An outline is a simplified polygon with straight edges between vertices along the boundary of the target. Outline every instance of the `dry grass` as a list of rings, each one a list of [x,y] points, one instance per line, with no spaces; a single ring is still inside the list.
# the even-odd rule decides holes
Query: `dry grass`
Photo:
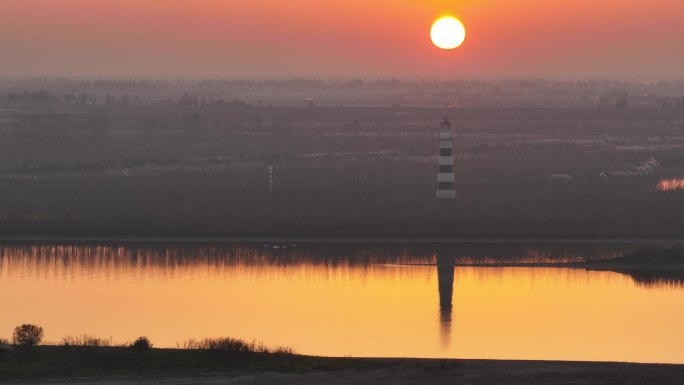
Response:
[[[107,347],[112,345],[111,339],[105,339],[86,334],[75,336],[70,335],[65,337],[61,339],[61,345],[66,346],[94,347]]]
[[[180,343],[178,348],[192,350],[205,350],[238,353],[255,353],[278,354],[294,354],[293,348],[287,347],[276,347],[272,348],[267,346],[262,342],[254,340],[250,342],[240,339],[228,337],[221,337],[217,338],[207,338],[199,340],[191,339],[184,341],[181,345]]]

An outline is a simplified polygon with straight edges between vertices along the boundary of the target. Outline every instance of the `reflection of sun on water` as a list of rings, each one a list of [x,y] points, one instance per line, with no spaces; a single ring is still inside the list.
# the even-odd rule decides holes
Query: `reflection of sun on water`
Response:
[[[665,179],[660,181],[657,186],[657,190],[661,191],[684,190],[684,178],[675,178],[671,179]]]

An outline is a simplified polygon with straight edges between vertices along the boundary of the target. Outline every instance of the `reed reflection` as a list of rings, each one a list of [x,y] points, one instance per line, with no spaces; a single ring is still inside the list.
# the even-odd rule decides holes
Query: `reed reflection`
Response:
[[[366,269],[376,265],[395,264],[418,264],[430,261],[433,254],[426,252],[415,252],[400,248],[383,249],[308,247],[277,249],[254,245],[175,245],[171,246],[155,245],[104,245],[40,244],[36,245],[10,244],[0,246],[0,276],[44,276],[68,278],[94,278],[139,275],[143,277],[151,274],[160,278],[169,278],[178,273],[191,274],[199,272],[210,274],[226,274],[236,267],[245,267],[256,275],[282,270],[310,268],[322,274],[328,271],[344,271],[351,267]]]
[[[150,273],[159,278],[172,278],[176,273],[191,274],[230,274],[231,268],[244,266],[253,275],[262,275],[292,269],[308,269],[317,274],[328,274],[332,272],[353,271],[358,274],[374,266],[391,264],[404,265],[432,265],[437,257],[438,277],[444,280],[445,286],[440,285],[440,304],[445,311],[452,306],[447,291],[453,284],[453,270],[447,266],[477,264],[513,264],[576,263],[585,259],[610,259],[627,249],[624,245],[598,245],[592,244],[531,246],[519,244],[390,245],[357,245],[353,244],[333,245],[310,245],[285,248],[275,248],[268,244],[137,244],[11,244],[0,245],[0,276],[57,276],[63,278],[115,278],[119,276],[146,278]],[[684,272],[661,269],[607,269],[606,270],[630,276],[637,285],[648,287],[684,285]],[[386,270],[383,274],[395,274]],[[577,265],[568,267],[582,268]]]
[[[98,336],[112,336],[117,343],[147,333],[158,347],[172,347],[185,339],[226,335],[290,346],[305,354],[389,357],[393,356],[537,359],[541,357],[564,359],[586,358],[589,345],[593,354],[589,359],[682,361],[681,352],[666,350],[674,342],[684,341],[679,324],[683,313],[681,287],[663,283],[663,272],[594,271],[581,268],[538,266],[540,260],[573,260],[587,253],[583,246],[574,248],[520,245],[307,245],[284,249],[252,244],[8,244],[0,245],[0,302],[11,311],[0,317],[0,338],[21,322],[31,321],[49,330],[49,341],[84,332]],[[485,261],[508,262],[517,260],[532,264],[524,267],[472,267]],[[628,344],[637,340],[651,351],[663,352],[657,357],[630,350]],[[614,255],[615,250],[599,246],[593,255]],[[660,322],[658,331],[650,326],[656,320]],[[680,280],[676,275],[667,277],[672,283]]]

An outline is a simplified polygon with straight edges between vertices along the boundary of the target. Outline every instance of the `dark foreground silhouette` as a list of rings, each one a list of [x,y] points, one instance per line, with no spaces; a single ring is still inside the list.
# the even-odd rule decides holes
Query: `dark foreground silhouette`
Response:
[[[0,383],[45,384],[97,383],[114,384],[184,384],[188,383],[215,384],[350,384],[382,383],[409,384],[550,384],[639,384],[658,383],[667,384],[684,383],[684,365],[669,365],[579,362],[464,360],[338,358],[311,357],[289,354],[239,353],[207,350],[153,349],[141,351],[125,347],[58,347],[43,346],[31,348],[3,350],[0,360]]]

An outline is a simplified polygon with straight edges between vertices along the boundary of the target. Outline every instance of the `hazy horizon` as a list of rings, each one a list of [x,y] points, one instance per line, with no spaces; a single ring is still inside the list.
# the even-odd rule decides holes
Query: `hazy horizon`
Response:
[[[445,83],[471,82],[498,83],[526,81],[535,82],[582,83],[587,82],[596,82],[638,84],[679,83],[684,82],[684,75],[678,78],[614,77],[604,76],[588,77],[540,77],[530,76],[453,78],[402,77],[360,76],[319,77],[311,76],[283,76],[279,77],[271,76],[214,76],[210,77],[206,76],[133,76],[95,75],[89,76],[67,75],[47,75],[7,76],[0,76],[0,81],[62,80],[75,82],[84,81],[105,81],[124,82],[128,81],[153,82],[186,82],[190,83],[207,81],[224,82],[286,82],[295,81],[333,83],[341,83],[357,81],[370,82],[382,82],[397,81],[401,83],[426,82]]]
[[[364,3],[332,0],[323,5],[307,0],[291,0],[286,8],[277,0],[267,0],[246,4],[236,1],[201,0],[190,2],[178,0],[103,0],[95,2],[84,0],[6,0],[0,18],[0,48],[5,54],[0,65],[0,77],[27,77],[197,79],[211,78],[254,79],[310,78],[317,79],[382,78],[417,79],[478,79],[549,78],[574,79],[602,78],[648,81],[684,79],[684,51],[681,47],[684,26],[679,19],[684,12],[684,3],[676,0],[637,0],[617,5],[609,1],[578,1],[559,4],[536,0],[523,0],[514,3],[502,0],[453,2],[442,0],[395,2],[387,0]],[[429,28],[436,17],[450,13],[460,18],[466,26],[467,36],[464,45],[453,51],[439,50],[430,43]]]

